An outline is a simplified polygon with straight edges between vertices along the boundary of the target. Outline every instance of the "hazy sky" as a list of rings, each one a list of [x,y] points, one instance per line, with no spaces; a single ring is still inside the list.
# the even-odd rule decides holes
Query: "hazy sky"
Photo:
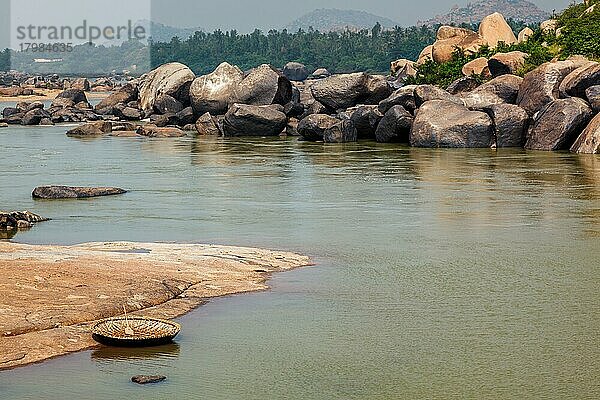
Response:
[[[445,13],[454,5],[464,6],[473,0],[319,0],[227,0],[223,1],[183,0],[153,0],[153,19],[164,24],[192,27],[198,26],[211,30],[218,28],[226,29],[234,27],[240,31],[247,31],[257,27],[264,29],[283,26],[300,16],[317,8],[335,8],[361,10],[386,17],[408,26],[414,24],[417,20],[430,18],[436,15]],[[565,8],[573,0],[529,0],[546,10],[561,9]]]
[[[77,24],[81,19],[81,8],[89,9],[90,14],[117,19],[117,16],[130,16],[134,20],[147,18],[146,10],[150,9],[153,20],[169,25],[183,27],[199,27],[211,31],[217,28],[225,30],[236,29],[240,32],[248,32],[255,28],[265,30],[282,27],[300,16],[317,8],[336,8],[361,10],[392,19],[405,26],[413,25],[418,19],[426,19],[446,12],[454,5],[463,6],[474,0],[299,0],[112,0],[12,0],[28,13],[26,17],[31,19],[31,23],[38,24],[43,22],[53,24],[58,17],[65,24]],[[6,12],[11,0],[0,0],[0,48],[6,47],[9,41],[8,32],[10,20],[10,14]],[[548,11],[564,9],[572,0],[530,0]],[[78,5],[74,6],[64,6],[70,2]],[[102,11],[94,10],[98,6]]]

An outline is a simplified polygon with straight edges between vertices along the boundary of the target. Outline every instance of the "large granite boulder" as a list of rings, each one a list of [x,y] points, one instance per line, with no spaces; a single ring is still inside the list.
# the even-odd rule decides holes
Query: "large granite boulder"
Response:
[[[524,27],[519,33],[517,37],[518,42],[521,43],[527,41],[534,33],[534,32],[531,28],[527,27]]]
[[[416,65],[418,67],[428,62],[433,60],[433,45],[427,45],[421,52],[417,60]]]
[[[559,98],[559,87],[564,78],[573,71],[589,62],[582,60],[564,60],[566,61],[551,62],[545,63],[525,75],[517,100],[517,104],[524,109],[532,116],[546,105],[551,102]]]
[[[262,105],[279,104],[283,105],[289,102],[292,96],[292,86],[290,81],[284,76],[267,64],[264,64],[251,70],[248,74],[239,84],[236,89],[235,103],[260,106]]]
[[[378,106],[370,105],[365,105],[363,106],[359,106],[351,115],[350,119],[353,123],[357,131],[358,138],[363,139],[371,139],[375,138],[375,132],[380,121],[383,117],[383,114],[378,110]]]
[[[323,140],[325,131],[334,125],[339,122],[339,120],[331,116],[324,114],[312,114],[302,119],[298,124],[297,131],[305,140],[314,141],[319,141]]]
[[[522,147],[524,143],[526,134],[529,124],[529,116],[526,111],[518,106],[511,104],[494,104],[485,110],[492,119],[494,123],[494,127],[496,143],[496,148],[509,147]]]
[[[315,82],[310,88],[314,98],[327,107],[333,110],[345,109],[354,106],[361,100],[369,96],[369,75],[362,73],[343,74],[331,76],[322,80]]]
[[[464,103],[468,108],[481,110],[493,104],[507,103],[512,104],[516,102],[523,79],[523,78],[513,75],[502,75],[485,83],[463,96]]]
[[[195,78],[195,74],[186,65],[176,62],[161,65],[161,66],[151,71],[140,80],[139,91],[139,96],[141,109],[145,112],[151,112],[154,107],[156,99],[161,95],[169,95],[184,103],[189,99],[189,85]]]
[[[464,76],[469,77],[474,75],[478,75],[484,77],[489,77],[490,73],[488,65],[488,59],[484,57],[480,57],[475,59],[468,62],[463,66],[461,71]]]
[[[545,106],[536,116],[534,120],[532,129],[528,133],[525,148],[532,150],[542,150],[546,151],[566,149],[570,148],[577,137],[587,125],[592,117],[592,111],[588,104],[583,100],[578,98],[563,99],[555,100]]]
[[[600,84],[600,63],[592,63],[589,65],[580,67],[566,76],[559,86],[559,90],[561,97],[577,97],[585,99],[586,97],[586,91],[589,87]]]
[[[358,137],[356,128],[351,120],[346,119],[340,121],[326,129],[323,134],[323,142],[328,143],[337,143],[356,142]]]
[[[433,85],[418,85],[414,90],[415,103],[417,108],[426,102],[433,100],[443,100],[456,103],[454,104],[462,105],[464,104],[462,100],[458,97],[452,95],[443,89]]]
[[[190,98],[193,109],[198,116],[208,112],[212,115],[217,115],[226,113],[231,102],[236,100],[237,92],[237,88],[244,78],[244,73],[237,67],[224,62],[219,65],[212,73],[196,78],[193,82],[190,89]]]
[[[53,101],[52,106],[58,105],[59,106],[64,106],[64,104],[68,104],[68,106],[72,106],[79,103],[88,103],[88,100],[86,96],[84,91],[79,89],[67,89],[57,95]]]
[[[405,109],[399,105],[395,105],[388,110],[378,124],[375,134],[376,141],[385,143],[390,142],[396,142],[409,143],[409,136],[413,121],[413,116]]]
[[[463,105],[451,101],[441,100],[432,100],[423,104],[417,111],[410,134],[410,144],[415,147],[458,147],[462,148],[481,147],[490,147],[494,142],[494,133],[493,122],[485,112],[471,111]]]
[[[476,53],[485,42],[479,34],[468,29],[449,26],[441,26],[438,30],[435,43],[431,46],[431,56],[432,60],[438,63],[444,63],[452,60],[453,54],[457,49],[468,55]],[[417,65],[421,64],[418,60]]]
[[[501,41],[509,45],[517,42],[517,38],[515,37],[514,33],[502,14],[496,12],[485,17],[481,22],[479,26],[479,35],[482,37],[486,44],[492,48],[496,48]]]
[[[309,75],[309,73],[305,65],[301,63],[297,62],[288,62],[283,69],[283,75],[287,77],[291,81],[303,81],[307,79]]]
[[[491,57],[488,62],[489,71],[493,77],[508,74],[516,74],[520,69],[524,67],[526,59],[530,56],[528,54],[520,51],[513,51],[506,53],[498,53]]]
[[[600,85],[596,85],[588,88],[585,93],[594,113],[600,113]]]
[[[232,105],[226,114],[223,124],[223,133],[225,137],[240,136],[276,136],[281,134],[287,123],[287,117],[281,110],[282,106],[271,105],[259,106],[240,104],[236,104]]]
[[[138,96],[138,90],[136,85],[128,83],[118,89],[116,92],[112,93],[97,104],[95,108],[97,110],[101,110],[113,107],[119,104],[126,104],[136,100]]]
[[[416,85],[408,85],[394,91],[390,96],[380,102],[378,106],[380,113],[384,114],[392,107],[396,105],[400,105],[412,113],[416,109],[415,94]]]
[[[87,136],[100,135],[112,132],[112,123],[108,121],[97,121],[93,122],[89,122],[82,125],[76,127],[67,131],[66,134],[70,136]]]
[[[393,90],[385,76],[381,75],[368,75],[366,86],[366,93],[365,97],[360,99],[361,103],[369,105],[375,105],[388,97],[392,94]]]
[[[575,153],[596,154],[600,154],[600,114],[597,114],[591,121],[572,146],[570,150]]]
[[[61,186],[43,186],[35,188],[32,194],[32,198],[45,199],[56,199],[79,198],[84,198],[104,196],[120,194],[126,193],[127,191],[121,188],[109,187],[83,187]]]

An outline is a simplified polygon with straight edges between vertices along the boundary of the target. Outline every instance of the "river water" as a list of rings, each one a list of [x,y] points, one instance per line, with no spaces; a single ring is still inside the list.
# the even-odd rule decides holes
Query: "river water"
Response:
[[[73,354],[36,365],[0,373],[0,399],[128,398],[195,399],[237,399],[560,398],[600,398],[600,157],[515,150],[434,150],[365,143],[338,145],[299,142],[295,139],[238,139],[196,138],[160,139],[112,138],[77,139],[65,137],[65,127],[0,128],[0,209],[28,209],[53,219],[15,237],[14,242],[71,244],[89,241],[176,241],[254,246],[295,251],[311,256],[317,265],[273,276],[270,291],[219,298],[179,319],[184,327],[175,345],[142,351],[104,349]],[[118,186],[132,190],[126,195],[87,200],[33,201],[30,194],[33,187],[47,184]],[[142,388],[128,381],[139,373],[168,375],[167,382]]]

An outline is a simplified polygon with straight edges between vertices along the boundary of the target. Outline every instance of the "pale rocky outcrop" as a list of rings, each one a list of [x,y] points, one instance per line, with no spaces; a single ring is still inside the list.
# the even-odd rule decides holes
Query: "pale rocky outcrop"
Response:
[[[169,244],[120,242],[106,243],[90,243],[71,246],[37,246],[0,242],[0,289],[4,309],[0,315],[0,369],[6,369],[41,361],[52,357],[99,346],[91,337],[90,328],[96,320],[122,315],[124,304],[128,313],[158,318],[173,319],[205,303],[207,298],[267,289],[266,280],[271,273],[307,265],[311,262],[307,257],[287,252],[247,248],[194,244]]]
[[[433,59],[433,45],[427,45],[421,52],[416,63],[417,67],[424,64],[428,61],[434,60]]]
[[[175,62],[162,65],[151,71],[141,79],[139,89],[140,107],[146,112],[152,111],[156,100],[161,94],[169,95],[177,99],[185,102],[189,97],[189,84],[195,79],[195,75],[186,65]]]
[[[234,101],[237,95],[237,88],[244,78],[244,74],[239,68],[228,63],[224,62],[219,65],[212,73],[196,78],[192,83],[190,90],[190,99],[195,115],[201,115],[208,111],[212,115],[217,115],[226,113],[231,102]]]
[[[527,27],[525,27],[519,32],[518,37],[518,42],[521,43],[527,41],[534,33],[534,32],[531,28]]]
[[[417,147],[458,147],[462,148],[479,147],[491,147],[494,142],[494,133],[492,120],[485,112],[471,111],[464,106],[449,101],[439,100],[434,100],[425,103],[417,111],[410,135],[410,145]]]
[[[485,42],[488,45],[492,48],[497,47],[498,43],[503,42],[510,45],[516,43],[517,41],[513,31],[504,18],[502,14],[496,12],[484,18],[481,22],[479,28],[479,34]]]

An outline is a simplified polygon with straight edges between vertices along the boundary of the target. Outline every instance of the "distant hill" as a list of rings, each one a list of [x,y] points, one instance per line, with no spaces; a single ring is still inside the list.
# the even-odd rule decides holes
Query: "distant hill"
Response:
[[[317,9],[297,19],[284,27],[290,32],[295,32],[300,29],[307,30],[311,27],[321,32],[342,31],[348,29],[354,31],[365,29],[371,29],[378,22],[385,28],[392,28],[399,24],[391,19],[379,16],[362,11],[334,9]]]
[[[183,40],[187,39],[197,31],[202,31],[203,29],[199,27],[189,28],[182,28],[165,25],[157,22],[145,20],[140,20],[135,23],[136,26],[143,26],[149,32],[154,42],[170,42],[172,38],[176,36]]]
[[[534,4],[525,0],[484,0],[476,2],[470,3],[463,7],[454,6],[449,13],[437,16],[428,20],[418,22],[417,25],[425,25],[430,26],[438,24],[453,24],[460,25],[461,23],[472,24],[478,24],[486,16],[494,12],[500,12],[504,17],[531,24],[543,21],[550,17],[550,13],[542,10]]]

